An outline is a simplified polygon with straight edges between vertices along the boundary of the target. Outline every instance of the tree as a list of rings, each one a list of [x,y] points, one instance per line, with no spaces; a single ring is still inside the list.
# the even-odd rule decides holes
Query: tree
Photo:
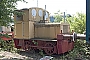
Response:
[[[63,19],[62,14],[61,16],[62,12],[60,12],[60,9],[57,13],[53,13],[55,14],[54,18],[55,18],[54,22],[61,22]]]
[[[68,23],[70,24],[71,29],[78,33],[83,33],[85,31],[86,27],[86,15],[82,13],[76,13],[76,17],[75,15],[71,17],[67,18],[69,17],[66,18]]]
[[[12,17],[15,12],[17,3],[19,1],[27,2],[24,0],[0,0],[0,26],[5,26],[9,25],[9,23],[13,22]]]
[[[78,33],[83,33],[85,31],[86,27],[86,15],[83,13],[78,13],[80,12],[76,13],[76,15],[69,16],[67,13],[66,18],[66,23],[67,21],[70,25],[70,30],[73,30]],[[56,16],[55,14],[55,22],[64,22],[63,18],[64,17],[60,15],[60,10],[57,14]]]

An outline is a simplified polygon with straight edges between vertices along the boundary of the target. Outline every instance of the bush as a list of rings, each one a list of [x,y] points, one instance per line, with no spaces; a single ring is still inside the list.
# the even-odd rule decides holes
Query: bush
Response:
[[[14,44],[13,40],[7,41],[1,40],[0,38],[0,46],[1,50],[8,51],[10,52],[14,50]]]

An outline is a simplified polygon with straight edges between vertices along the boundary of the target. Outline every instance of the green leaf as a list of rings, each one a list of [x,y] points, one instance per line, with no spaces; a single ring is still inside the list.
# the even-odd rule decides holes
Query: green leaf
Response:
[[[15,13],[16,7],[18,1],[27,2],[24,0],[0,0],[0,26],[6,26],[13,22],[14,22],[12,18],[13,14]]]

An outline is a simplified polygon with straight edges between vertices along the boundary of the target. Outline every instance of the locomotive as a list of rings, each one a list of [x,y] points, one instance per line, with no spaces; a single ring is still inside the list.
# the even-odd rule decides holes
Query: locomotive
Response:
[[[70,31],[70,26],[67,22],[59,23],[52,23],[50,22],[49,13],[46,9],[44,9],[36,7],[33,7],[28,9],[24,8],[26,9],[16,10],[16,11],[21,13],[23,14],[14,14],[14,21],[15,19],[14,27],[14,31],[9,32],[5,32],[5,31],[0,32],[0,35],[3,34],[1,35],[6,34],[10,36],[11,37],[0,36],[0,38],[7,41],[8,40],[14,40],[14,42],[15,48],[20,49],[22,49],[26,51],[34,50],[38,50],[37,49],[45,51],[46,54],[49,55],[56,54],[60,54],[70,51],[74,48],[74,40],[79,39],[85,39],[86,35],[83,35],[74,33],[74,32],[73,30],[71,34]]]
[[[72,37],[71,37],[70,30],[70,26],[67,22],[61,23],[50,23],[49,12],[45,9],[40,8],[36,7],[31,7],[33,8],[25,9],[17,10],[15,11],[21,12],[24,14],[20,15],[15,14],[14,17],[15,22],[14,27],[15,28],[14,31],[14,37],[13,39],[15,44],[15,48],[20,49],[22,49],[26,51],[26,50],[30,50],[35,49],[33,50],[40,49],[44,50],[46,54],[50,55],[55,54],[59,54],[67,52],[73,49],[74,45],[74,42]],[[69,34],[70,36],[68,36]]]

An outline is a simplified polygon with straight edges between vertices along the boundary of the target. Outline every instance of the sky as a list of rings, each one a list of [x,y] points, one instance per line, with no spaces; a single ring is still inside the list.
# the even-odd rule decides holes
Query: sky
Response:
[[[86,13],[86,0],[38,0],[38,7],[45,9],[45,4],[46,6],[46,10],[50,12],[50,13],[52,16],[55,12],[56,14],[59,9],[61,12],[66,12],[66,14],[76,14],[74,13],[79,12]],[[20,9],[24,8],[37,7],[37,0],[24,0],[28,2],[29,3],[18,2],[17,8]]]

